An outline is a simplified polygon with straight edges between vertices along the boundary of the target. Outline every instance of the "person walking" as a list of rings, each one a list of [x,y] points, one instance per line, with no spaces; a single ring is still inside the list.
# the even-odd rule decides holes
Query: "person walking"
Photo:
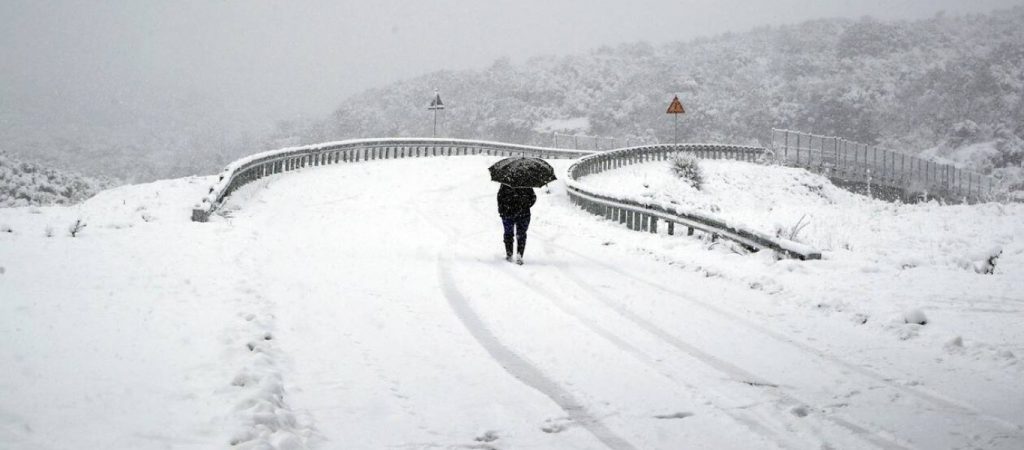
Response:
[[[536,203],[536,195],[531,187],[511,187],[502,183],[497,194],[498,213],[501,218],[504,230],[503,239],[506,252],[506,261],[512,262],[514,260],[516,264],[522,265],[527,237],[527,231],[531,218],[530,208]],[[516,251],[513,257],[513,242],[515,236]]]

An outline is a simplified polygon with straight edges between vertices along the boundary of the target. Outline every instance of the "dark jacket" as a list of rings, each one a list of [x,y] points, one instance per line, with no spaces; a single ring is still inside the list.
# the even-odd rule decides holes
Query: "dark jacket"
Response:
[[[530,214],[530,208],[536,203],[536,196],[532,188],[515,188],[502,184],[497,194],[498,211],[500,216],[504,218],[520,217],[525,216]]]

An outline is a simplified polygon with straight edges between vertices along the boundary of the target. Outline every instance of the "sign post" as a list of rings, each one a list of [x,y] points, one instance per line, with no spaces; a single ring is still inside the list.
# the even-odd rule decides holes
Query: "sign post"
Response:
[[[438,93],[437,89],[434,90],[435,95],[433,99],[427,109],[433,111],[434,116],[432,137],[436,137],[437,117],[437,110],[444,110],[444,105]]]
[[[678,98],[679,97],[675,95],[667,111],[668,114],[672,114],[674,117],[674,143],[677,148],[678,146],[678,116],[685,113],[683,106]]]

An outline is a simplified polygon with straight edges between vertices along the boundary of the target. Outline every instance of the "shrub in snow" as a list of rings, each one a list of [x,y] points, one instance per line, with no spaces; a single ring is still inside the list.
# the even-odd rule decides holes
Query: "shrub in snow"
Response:
[[[86,223],[84,223],[81,219],[77,219],[76,221],[69,226],[69,233],[71,237],[75,237],[86,227]]]
[[[674,156],[671,161],[671,168],[674,174],[685,181],[696,189],[701,189],[703,182],[703,174],[699,164],[699,160],[691,154],[687,153],[679,153]]]
[[[980,274],[994,274],[996,263],[1002,253],[1002,249],[994,249],[988,253],[990,253],[988,257],[980,261],[974,262],[974,270]]]
[[[909,323],[921,325],[926,325],[928,321],[924,313],[919,309],[912,309],[904,313],[904,322]]]
[[[776,224],[776,230],[775,235],[780,238],[784,238],[795,242],[799,241],[799,236],[802,231],[811,222],[805,221],[806,217],[806,214],[801,216],[797,223],[789,227],[783,226],[779,224]]]

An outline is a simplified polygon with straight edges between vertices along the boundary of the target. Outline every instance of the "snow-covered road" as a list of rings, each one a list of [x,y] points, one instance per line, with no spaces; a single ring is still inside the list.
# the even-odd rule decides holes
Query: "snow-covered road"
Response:
[[[465,162],[440,159],[333,168],[275,180],[256,190],[232,222],[250,230],[253,267],[262,285],[257,289],[274,305],[282,353],[295,362],[284,378],[300,391],[287,396],[292,408],[309,411],[320,434],[330,442],[356,446],[449,446],[487,442],[500,447],[592,448],[601,444],[613,448],[674,448],[682,443],[705,448],[865,448],[937,448],[966,445],[1013,448],[1022,440],[999,441],[1017,427],[1010,419],[988,414],[967,403],[899,382],[886,374],[813,347],[742,314],[743,303],[759,303],[766,294],[573,238],[571,223],[549,228],[545,215],[553,208],[566,208],[563,195],[541,194],[523,268],[503,261],[492,186]],[[423,187],[423,178],[407,175],[415,170],[442,175],[434,186]],[[493,158],[471,158],[482,171]]]
[[[58,408],[63,402],[43,399],[40,408],[22,408],[43,386],[25,390],[42,352],[55,352],[46,364],[60,368],[60,351],[36,343],[63,339],[41,331],[0,353],[20,371],[0,379],[1,393],[20,394],[0,400],[0,441],[14,442],[14,448],[70,448],[82,443],[110,448],[219,448],[230,442],[238,448],[607,448],[619,449],[692,448],[885,448],[1024,448],[1022,391],[1010,375],[981,368],[957,379],[958,372],[937,373],[922,384],[896,344],[874,348],[886,339],[852,339],[857,331],[831,328],[829,320],[779,312],[771,291],[671,265],[643,250],[639,235],[572,209],[559,185],[539,192],[523,267],[504,262],[492,183],[483,176],[495,157],[457,157],[375,162],[317,168],[258,181],[236,192],[226,206],[227,217],[205,224],[154,221],[130,232],[151,241],[136,248],[124,242],[114,254],[98,256],[119,234],[97,229],[92,251],[98,274],[121,263],[124,272],[161,273],[160,264],[182,264],[166,276],[190,280],[142,280],[130,297],[106,291],[127,286],[120,276],[107,274],[96,287],[32,285],[12,262],[6,278],[22,288],[0,286],[16,299],[4,311],[22,323],[37,324],[49,316],[32,302],[84,290],[82,302],[116,310],[129,301],[158,311],[148,331],[128,325],[143,343],[85,357],[89,371],[124,360],[123,371],[141,367],[153,373],[122,376],[75,403],[73,427],[48,419],[47,407]],[[91,404],[93,413],[134,429],[118,432],[83,428]],[[121,390],[154,376],[162,394]],[[938,390],[932,387],[989,380],[990,386]],[[685,246],[702,246],[690,237],[647,236],[642,239],[673,239]],[[88,339],[90,323],[74,325],[78,339]],[[145,358],[150,343],[169,360]],[[54,248],[47,255],[76,255],[76,249]],[[89,385],[65,374],[71,390]],[[158,410],[147,420],[139,403]],[[22,337],[9,322],[5,336]],[[972,395],[990,388],[1001,396]]]

